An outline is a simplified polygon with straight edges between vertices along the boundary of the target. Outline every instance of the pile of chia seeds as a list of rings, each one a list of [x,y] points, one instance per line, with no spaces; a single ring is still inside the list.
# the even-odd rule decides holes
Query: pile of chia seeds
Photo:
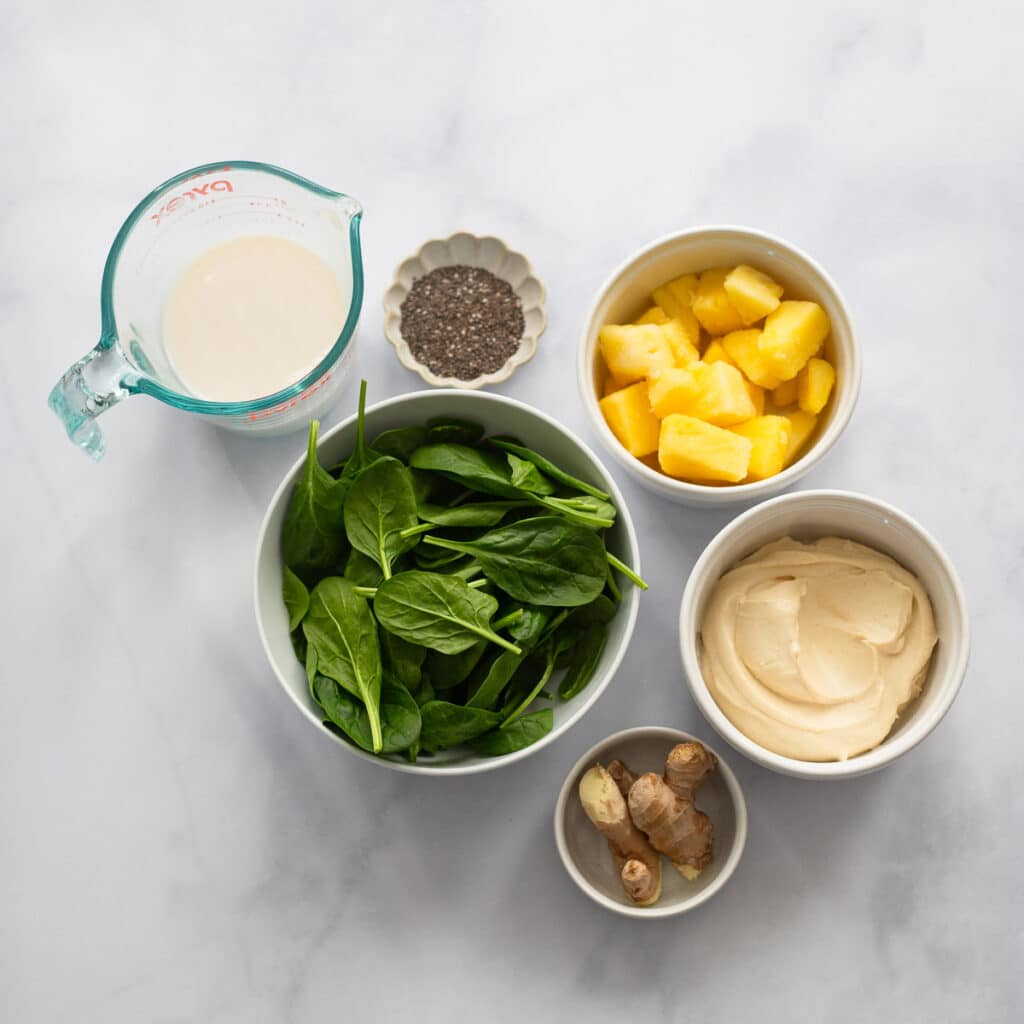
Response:
[[[508,283],[485,269],[454,265],[438,268],[415,280],[401,307],[401,333],[415,358],[439,376],[468,380],[499,370],[518,349],[525,326],[521,301]]]

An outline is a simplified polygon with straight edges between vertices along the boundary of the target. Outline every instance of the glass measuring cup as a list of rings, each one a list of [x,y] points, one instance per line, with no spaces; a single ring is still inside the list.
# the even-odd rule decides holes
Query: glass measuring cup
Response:
[[[135,394],[147,394],[183,411],[201,414],[216,425],[251,433],[277,434],[306,424],[331,402],[349,367],[363,295],[363,276],[359,232],[362,208],[354,198],[326,189],[285,170],[257,162],[237,161],[202,165],[176,175],[150,193],[134,209],[118,232],[106,262],[101,287],[101,338],[96,346],[67,370],[49,394],[49,405],[63,421],[70,439],[98,461],[106,448],[95,418],[121,400]],[[299,380],[273,394],[248,402],[207,401],[191,392],[180,379],[166,350],[162,324],[165,299],[183,270],[197,256],[215,245],[248,235],[273,235],[297,242],[320,257],[332,269],[350,305],[341,332],[320,363]]]

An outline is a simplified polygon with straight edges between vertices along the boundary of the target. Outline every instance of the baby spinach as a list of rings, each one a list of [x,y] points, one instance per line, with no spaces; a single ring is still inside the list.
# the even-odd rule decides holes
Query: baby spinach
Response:
[[[427,430],[419,426],[409,426],[384,431],[376,436],[370,446],[373,451],[381,455],[395,458],[406,463],[413,452],[427,441]]]
[[[302,626],[309,648],[315,659],[315,672],[330,677],[363,702],[367,711],[373,750],[380,751],[382,742],[380,711],[382,668],[377,626],[367,601],[356,594],[351,582],[341,577],[328,577],[316,585],[310,596],[310,606]]]
[[[406,688],[392,679],[385,679],[382,686],[381,703],[381,753],[395,753],[405,750],[419,739],[421,720],[419,705]],[[375,752],[369,718],[365,705],[342,688],[340,684],[329,677],[317,674],[313,686],[315,698],[329,721],[335,725],[355,744],[366,751]]]
[[[419,518],[425,522],[445,527],[487,527],[494,526],[501,522],[510,509],[529,507],[535,503],[531,501],[507,501],[479,502],[451,507],[422,503],[418,507]]]
[[[344,524],[349,543],[356,549],[376,561],[386,580],[392,576],[392,561],[400,554],[417,543],[418,537],[402,537],[403,531],[415,528],[418,524],[415,493],[407,468],[396,459],[384,457],[370,465],[356,478],[348,492],[344,505]]]
[[[468,707],[435,699],[427,702],[420,707],[422,725],[419,739],[423,750],[430,752],[462,744],[472,740],[498,725],[501,719],[497,713],[483,709]]]
[[[482,735],[468,744],[475,752],[487,756],[498,756],[511,753],[532,745],[552,730],[554,717],[552,708],[545,708],[521,716],[506,727],[493,730]]]
[[[460,444],[435,444],[423,446],[413,453],[410,459],[410,466],[439,473],[469,489],[506,498],[523,498],[523,492],[512,485],[508,464],[493,452],[476,449]]]
[[[537,605],[566,607],[588,604],[603,591],[607,573],[603,539],[591,530],[568,522],[556,515],[521,520],[485,533],[474,541],[456,541],[429,535],[424,538],[425,543],[472,555],[480,562],[484,575],[513,598]]]
[[[420,684],[423,664],[428,653],[426,648],[413,644],[385,630],[380,633],[382,663],[385,671],[389,673],[411,691],[416,689]]]
[[[475,589],[458,577],[413,570],[395,575],[381,584],[374,599],[374,609],[377,619],[384,628],[411,642],[449,654],[455,654],[466,649],[481,637],[517,653],[520,649],[491,630],[490,621],[499,604],[494,597]]]
[[[307,446],[307,455],[302,474],[291,496],[282,529],[281,544],[283,563],[305,582],[311,584],[336,569],[347,547],[343,524],[343,506],[348,484],[334,479],[319,463],[317,453],[319,421],[313,420],[310,424]]]
[[[507,459],[510,469],[510,477],[512,485],[533,494],[550,495],[555,493],[555,486],[547,479],[543,475],[534,464],[513,454],[509,453]]]
[[[282,594],[296,657],[304,664],[312,700],[323,709],[324,726],[364,749],[415,759],[461,743],[484,756],[505,755],[535,742],[553,729],[553,709],[530,710],[538,700],[572,699],[590,680],[602,655],[608,624],[618,609],[620,573],[640,587],[647,585],[606,547],[604,531],[614,524],[617,512],[608,495],[568,473],[514,437],[486,437],[480,424],[448,417],[382,431],[366,444],[365,381],[360,390],[355,449],[329,473],[317,461],[318,423],[311,424],[305,464],[291,496],[282,531]]]
[[[426,665],[436,690],[448,690],[458,686],[466,680],[480,661],[489,644],[486,639],[480,639],[462,652],[455,654],[445,654],[432,650],[427,654]],[[511,652],[500,652],[505,655]]]
[[[356,586],[376,588],[383,579],[383,573],[377,562],[371,557],[356,549],[352,549],[347,558],[343,575]]]
[[[610,501],[610,495],[563,470],[555,464],[537,452],[519,444],[500,438],[491,438],[490,443],[504,450],[530,462],[552,479],[568,487],[606,501]]]
[[[285,566],[283,572],[283,581],[282,588],[284,601],[289,617],[289,631],[293,633],[297,629],[309,608],[309,591],[303,582],[292,570]]]
[[[437,417],[427,420],[427,443],[457,443],[467,445],[474,445],[484,436],[484,429],[482,425],[474,422],[456,418],[442,417]]]
[[[604,624],[595,622],[587,627],[573,649],[573,655],[558,688],[559,697],[563,700],[570,700],[582,691],[589,682],[593,675],[604,649],[607,637],[607,630]]]

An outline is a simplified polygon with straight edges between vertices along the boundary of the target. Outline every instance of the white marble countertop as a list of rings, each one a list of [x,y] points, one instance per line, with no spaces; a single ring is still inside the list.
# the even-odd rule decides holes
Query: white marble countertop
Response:
[[[1008,5],[634,4],[605,19],[592,3],[255,5],[35,4],[25,0],[4,13],[0,313],[5,349],[2,395],[4,710],[0,720],[0,1018],[13,1022],[558,1021],[1018,1021],[1024,994],[1020,657],[1013,654],[1024,622],[1022,531],[1020,280],[1022,263],[1020,10]],[[358,761],[310,731],[275,683],[259,647],[249,593],[256,529],[272,489],[303,443],[298,436],[260,443],[219,432],[145,397],[128,401],[104,418],[109,455],[95,466],[70,446],[44,401],[53,380],[97,338],[100,269],[114,233],[136,200],[171,173],[208,160],[245,157],[277,163],[357,196],[365,205],[366,292],[359,357],[376,399],[419,387],[382,339],[380,297],[395,264],[427,238],[461,228],[500,234],[529,255],[549,289],[550,325],[536,359],[501,390],[557,415],[595,444],[575,397],[574,351],[584,309],[604,274],[639,244],[675,228],[714,220],[759,225],[803,245],[835,274],[854,308],[865,358],[862,400],[844,441],[802,485],[861,489],[902,507],[935,533],[962,572],[975,628],[972,665],[958,703],[933,737],[887,772],[840,785],[801,784],[732,757],[750,804],[750,841],[735,879],[698,913],[658,923],[631,923],[593,906],[564,875],[550,834],[553,800],[566,770],[591,743],[624,726],[663,722],[715,738],[686,693],[677,664],[675,626],[681,589],[695,555],[731,514],[685,511],[643,492],[615,470],[633,510],[650,587],[622,673],[587,717],[550,748],[500,773],[453,780],[409,779]],[[352,408],[351,387],[330,420]]]

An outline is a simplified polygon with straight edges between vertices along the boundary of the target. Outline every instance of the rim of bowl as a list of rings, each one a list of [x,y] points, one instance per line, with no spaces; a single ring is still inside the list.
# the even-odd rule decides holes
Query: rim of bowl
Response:
[[[509,754],[444,766],[395,761],[364,751],[324,728],[319,718],[294,694],[278,671],[273,659],[262,613],[259,579],[260,557],[267,543],[270,521],[278,507],[286,498],[305,459],[304,453],[286,471],[271,497],[259,528],[253,577],[253,600],[259,635],[266,660],[279,684],[292,703],[320,734],[327,737],[349,753],[369,762],[395,771],[422,776],[461,776],[489,771],[520,761],[544,748],[566,733],[590,710],[614,679],[631,640],[639,609],[639,592],[635,586],[630,586],[620,611],[626,618],[622,642],[614,653],[603,681],[593,689],[571,716],[534,744]],[[624,528],[628,558],[638,575],[642,575],[638,540],[628,507],[616,483],[595,453],[575,433],[535,407],[509,397],[488,392],[453,388],[415,391],[385,399],[366,408],[366,415],[415,399],[425,400],[448,396],[456,400],[492,402],[528,412],[560,432],[573,442],[594,465],[604,487],[611,495],[618,512],[617,520]],[[356,420],[358,414],[352,414],[319,436],[317,448]]]
[[[853,317],[845,297],[835,280],[821,264],[804,250],[779,236],[747,226],[728,224],[705,224],[660,236],[634,252],[616,266],[600,285],[587,311],[578,346],[577,381],[584,407],[607,449],[624,468],[655,490],[693,499],[695,503],[731,504],[754,501],[784,489],[813,469],[838,441],[851,419],[859,397],[862,374],[860,349]],[[848,386],[843,405],[835,409],[825,430],[806,452],[791,465],[772,477],[746,484],[711,486],[691,483],[659,473],[628,453],[612,432],[601,414],[596,393],[591,381],[591,366],[588,357],[588,336],[598,308],[607,293],[635,264],[654,250],[667,243],[710,233],[731,233],[779,248],[806,264],[832,294],[849,327],[850,342],[848,354],[849,366],[845,374]]]
[[[595,744],[576,761],[563,782],[556,801],[553,822],[556,846],[567,873],[581,890],[600,906],[626,916],[641,919],[658,919],[685,913],[703,904],[719,891],[733,875],[744,851],[748,829],[748,814],[744,795],[736,775],[721,754],[698,737],[678,729],[661,726],[637,726],[616,732]],[[594,761],[600,751],[635,737],[663,738],[670,743],[698,741],[718,759],[718,768],[734,807],[736,821],[735,836],[731,849],[715,880],[690,898],[670,905],[641,907],[616,902],[599,891],[584,877],[568,849],[565,833],[565,810],[580,773]]]
[[[932,534],[906,513],[879,499],[857,492],[838,489],[819,489],[777,496],[742,513],[720,530],[707,545],[693,567],[683,592],[680,608],[679,639],[684,678],[693,699],[709,724],[736,750],[761,766],[785,775],[820,781],[857,777],[883,768],[910,751],[930,735],[946,715],[958,695],[964,680],[969,659],[971,633],[965,593],[952,561]],[[820,499],[842,500],[881,513],[916,534],[925,544],[950,586],[958,613],[956,618],[960,644],[959,658],[945,673],[952,682],[943,698],[923,717],[898,736],[886,739],[873,749],[843,761],[814,762],[780,755],[753,741],[728,719],[711,694],[701,672],[697,652],[695,610],[699,594],[716,582],[707,573],[706,568],[726,541],[744,529],[750,523],[782,505],[797,504]]]

